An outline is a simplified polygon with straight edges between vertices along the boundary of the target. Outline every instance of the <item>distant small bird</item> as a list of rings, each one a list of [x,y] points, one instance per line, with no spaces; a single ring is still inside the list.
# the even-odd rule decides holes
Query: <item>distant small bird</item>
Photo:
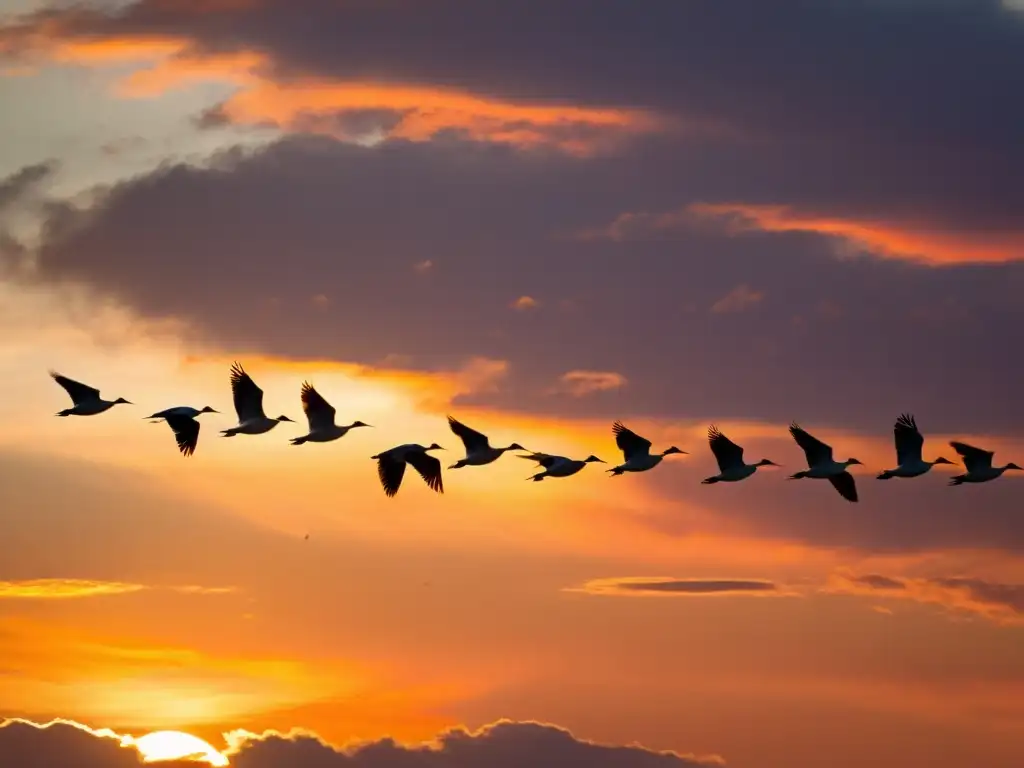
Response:
[[[400,445],[371,457],[378,461],[378,475],[385,494],[389,497],[395,497],[401,485],[406,463],[412,465],[431,489],[439,493],[443,493],[443,487],[440,461],[426,452],[433,450],[445,450],[434,442],[428,448],[418,444],[408,444]]]
[[[178,447],[182,454],[187,457],[193,454],[197,445],[200,429],[200,425],[197,418],[202,413],[220,413],[207,405],[202,410],[187,406],[178,406],[153,414],[147,418],[153,423],[159,423],[162,419],[170,426],[177,442]]]
[[[715,425],[711,425],[708,430],[708,438],[710,446],[718,464],[720,471],[718,475],[704,479],[701,484],[713,484],[719,482],[735,482],[752,476],[760,466],[781,466],[770,460],[764,459],[753,465],[744,463],[743,458],[744,449],[727,438]]]
[[[619,421],[613,424],[612,431],[615,436],[617,445],[624,455],[624,463],[607,470],[613,476],[617,476],[627,472],[638,472],[650,470],[659,464],[665,456],[673,454],[687,454],[673,445],[661,453],[651,454],[650,450],[653,443],[628,429]]]
[[[576,474],[589,463],[596,462],[607,463],[592,454],[583,460],[574,460],[567,457],[536,452],[526,455],[517,455],[521,458],[536,461],[540,466],[544,467],[545,471],[533,475],[527,480],[541,481],[546,477],[566,477]]]
[[[883,470],[876,479],[884,480],[896,477],[905,478],[916,477],[926,473],[936,464],[953,464],[953,462],[941,456],[930,462],[922,460],[923,437],[917,427],[914,417],[909,414],[901,414],[894,425],[894,440],[897,456],[897,467],[890,470]]]
[[[263,409],[263,390],[256,385],[239,363],[234,362],[231,369],[231,382],[234,405],[239,422],[237,426],[221,431],[222,436],[231,437],[237,434],[261,434],[269,431],[280,422],[293,422],[286,416],[280,416],[276,419],[268,418]]]
[[[448,421],[450,428],[463,442],[466,452],[466,457],[449,466],[448,469],[455,469],[467,466],[476,466],[488,464],[496,460],[509,450],[527,450],[515,442],[506,447],[500,448],[492,447],[487,436],[448,416]]]
[[[858,498],[855,480],[847,470],[847,466],[863,464],[858,459],[850,458],[843,462],[834,461],[832,448],[809,434],[794,422],[790,427],[790,432],[796,442],[804,450],[809,469],[795,473],[789,479],[811,478],[816,479],[828,479],[841,496],[851,502],[857,502]]]
[[[133,404],[123,398],[112,401],[101,399],[99,390],[51,371],[50,375],[68,394],[74,403],[73,407],[62,410],[54,415],[63,417],[74,415],[83,416],[96,415],[106,411],[117,404]]]
[[[372,426],[361,421],[355,421],[346,427],[335,424],[336,409],[329,404],[316,390],[310,383],[304,382],[301,389],[301,400],[304,412],[308,420],[309,431],[307,435],[291,439],[291,445],[299,445],[309,442],[328,442],[341,438],[354,428]]]
[[[949,443],[962,458],[967,471],[963,474],[955,476],[949,481],[948,485],[959,485],[963,483],[978,483],[985,482],[999,478],[1006,470],[1023,470],[1016,463],[1009,463],[1001,467],[993,467],[992,462],[995,452],[984,450],[961,442],[953,441]]]

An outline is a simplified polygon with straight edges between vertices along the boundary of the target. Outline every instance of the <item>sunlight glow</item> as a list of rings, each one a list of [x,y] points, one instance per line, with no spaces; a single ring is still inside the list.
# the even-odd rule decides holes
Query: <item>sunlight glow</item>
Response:
[[[187,733],[176,731],[156,731],[134,740],[132,744],[147,763],[175,760],[192,760],[196,762],[204,762],[212,766],[225,766],[229,764],[227,758],[202,739]]]

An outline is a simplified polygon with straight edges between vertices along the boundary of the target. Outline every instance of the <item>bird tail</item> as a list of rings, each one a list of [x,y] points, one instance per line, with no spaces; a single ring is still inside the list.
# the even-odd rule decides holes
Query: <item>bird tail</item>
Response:
[[[296,437],[290,440],[291,445],[300,445],[306,443],[308,440],[308,436],[302,436]]]
[[[233,429],[227,429],[221,431],[221,437],[233,437],[238,433]]]
[[[719,482],[719,478],[713,476],[703,479],[701,484],[713,484]]]
[[[608,472],[612,476],[618,476],[623,474],[625,470],[620,468],[616,467],[606,470],[607,474]]]
[[[894,476],[888,471],[884,471],[878,474],[876,479],[883,480],[891,479]]]
[[[948,483],[949,486],[957,486],[963,484],[964,480],[961,476],[952,477]]]
[[[55,416],[60,417],[66,417],[70,415],[71,413],[70,409],[65,409],[55,414]]]
[[[448,469],[451,470],[455,469],[462,468],[466,465],[464,460],[460,460],[454,464],[448,466]]]
[[[807,474],[806,471],[799,471],[788,477],[787,479],[800,479],[805,478]]]
[[[546,475],[546,472],[540,472],[525,479],[530,480],[537,482],[542,481]]]

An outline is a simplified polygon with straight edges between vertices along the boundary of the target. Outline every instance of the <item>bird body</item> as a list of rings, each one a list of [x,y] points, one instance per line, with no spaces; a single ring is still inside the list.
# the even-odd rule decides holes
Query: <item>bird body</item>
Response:
[[[176,440],[179,449],[183,455],[187,457],[193,454],[197,445],[200,429],[200,425],[196,417],[204,413],[219,413],[214,409],[208,406],[201,409],[185,406],[179,406],[166,409],[147,417],[153,423],[158,423],[162,420],[170,426]]]
[[[846,470],[849,466],[862,464],[858,459],[851,458],[839,463],[834,460],[831,446],[819,441],[793,422],[790,427],[790,433],[804,452],[809,468],[791,475],[789,479],[811,478],[816,479],[828,479],[839,494],[849,501],[857,503],[858,497],[854,477]]]
[[[430,488],[438,493],[443,493],[443,487],[440,461],[427,453],[432,450],[444,450],[441,446],[434,443],[427,447],[417,444],[403,444],[370,457],[378,461],[378,476],[385,493],[389,497],[395,496],[401,486],[406,464],[413,466]]]
[[[596,462],[607,463],[593,455],[581,460],[576,460],[563,456],[540,453],[532,453],[528,455],[520,455],[519,458],[536,461],[539,465],[544,467],[544,471],[531,476],[527,479],[535,481],[541,481],[546,477],[566,477],[576,474],[589,463]]]
[[[995,452],[978,448],[962,442],[953,441],[949,443],[962,458],[967,471],[960,475],[952,477],[948,485],[959,485],[963,483],[978,483],[990,481],[999,477],[1008,470],[1022,470],[1022,468],[1014,463],[1009,463],[1001,467],[993,466],[992,462]]]
[[[309,430],[309,434],[291,439],[291,445],[300,445],[307,442],[322,443],[334,441],[346,435],[352,428],[372,426],[360,421],[355,421],[351,424],[346,426],[335,424],[336,409],[327,402],[309,382],[304,382],[301,391],[301,400],[307,419]]]
[[[709,444],[719,466],[720,474],[703,479],[702,484],[713,484],[719,482],[737,482],[753,475],[760,466],[779,466],[766,458],[755,464],[746,464],[743,459],[743,448],[728,439],[716,426],[712,425],[708,430],[708,436]]]
[[[923,438],[917,427],[914,417],[909,414],[902,414],[897,420],[894,426],[894,441],[897,454],[897,468],[885,470],[878,475],[876,479],[905,478],[916,477],[925,474],[936,464],[950,464],[954,463],[942,457],[929,462],[922,459]]]
[[[231,381],[234,405],[239,422],[237,426],[221,431],[222,436],[231,437],[240,434],[256,435],[268,432],[280,422],[293,421],[285,415],[275,419],[267,417],[263,408],[263,392],[246,373],[240,364],[236,362],[231,369]]]
[[[687,453],[673,446],[660,453],[650,453],[651,442],[628,429],[620,422],[615,422],[612,429],[615,436],[617,445],[624,455],[624,463],[607,470],[613,476],[617,476],[627,472],[640,472],[649,470],[657,466],[665,456],[673,454],[683,454]]]
[[[492,447],[487,436],[468,427],[448,415],[448,421],[450,428],[462,441],[465,447],[466,456],[447,468],[455,469],[467,466],[479,466],[491,463],[498,459],[506,452],[512,450],[527,450],[517,443],[513,443],[505,447]]]
[[[95,415],[105,412],[115,405],[120,404],[132,404],[122,397],[112,401],[101,398],[99,390],[66,377],[51,370],[50,375],[68,394],[72,398],[73,406],[60,411],[55,415],[63,417],[72,415],[83,416]]]

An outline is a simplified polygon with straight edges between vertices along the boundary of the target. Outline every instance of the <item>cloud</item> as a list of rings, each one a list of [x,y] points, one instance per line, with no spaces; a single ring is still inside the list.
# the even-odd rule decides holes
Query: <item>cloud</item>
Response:
[[[531,296],[526,295],[522,295],[512,302],[510,306],[514,309],[522,311],[525,311],[537,308],[539,306],[539,302]]]
[[[165,589],[186,594],[208,595],[219,594],[228,594],[237,591],[235,587],[206,587],[193,585],[162,587],[156,587],[147,585],[112,581],[100,581],[81,579],[61,579],[49,578],[12,581],[0,581],[0,600],[27,599],[67,599],[126,594],[153,589]]]
[[[25,166],[4,178],[0,178],[0,213],[17,202],[56,172],[58,165],[55,161],[48,161]]]
[[[1003,583],[965,577],[894,577],[878,574],[857,575],[850,572],[840,572],[832,575],[821,591],[831,594],[845,594],[892,598],[939,606],[954,615],[974,615],[998,624],[1015,625],[1024,624],[1024,584]]]
[[[574,397],[584,397],[595,393],[620,389],[628,383],[625,375],[612,371],[575,370],[567,372],[560,377],[559,382],[553,391],[567,393]]]
[[[409,745],[386,739],[339,748],[329,745],[310,732],[296,731],[285,734],[267,732],[259,735],[237,730],[226,735],[230,746],[224,752],[236,768],[399,768],[406,766],[428,766],[432,768],[514,768],[527,765],[543,768],[585,765],[595,768],[694,768],[726,765],[718,756],[700,757],[648,750],[640,746],[611,746],[578,739],[568,731],[548,724],[502,720],[473,731],[458,727],[439,734],[432,744]],[[41,768],[58,765],[79,768],[137,768],[140,761],[131,736],[120,736],[109,730],[94,730],[70,721],[53,721],[42,726],[24,720],[0,721],[0,752],[19,768]],[[173,768],[177,763],[159,763]]]
[[[596,595],[652,596],[792,596],[800,594],[782,587],[772,581],[744,579],[689,579],[669,577],[615,577],[589,580],[579,587],[570,588],[565,591],[578,592]]]
[[[745,284],[741,284],[719,299],[712,305],[711,312],[716,314],[742,312],[759,304],[764,298],[765,293],[753,289]]]

